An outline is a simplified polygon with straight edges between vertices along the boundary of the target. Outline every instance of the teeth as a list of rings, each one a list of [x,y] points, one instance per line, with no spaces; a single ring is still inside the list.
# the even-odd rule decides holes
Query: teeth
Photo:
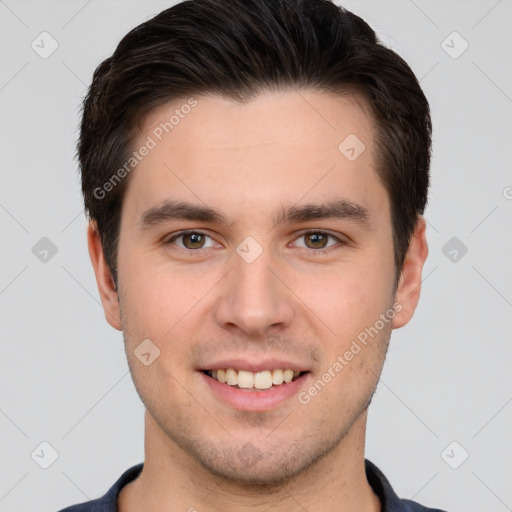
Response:
[[[257,372],[253,372],[229,368],[225,369],[212,370],[209,375],[220,382],[233,386],[237,386],[242,389],[257,389],[264,390],[284,383],[288,383],[300,376],[300,372],[289,369],[284,370],[282,369],[268,370]]]
[[[283,383],[284,382],[283,371],[284,370],[278,369],[277,369],[272,372],[272,381],[274,385],[279,385]]]
[[[266,389],[270,388],[273,384],[271,371],[261,371],[263,372],[258,372],[254,374],[254,387],[257,389]]]
[[[283,373],[284,382],[287,383],[291,382],[293,378],[294,374],[294,371],[292,370],[285,370]]]
[[[254,375],[252,372],[240,370],[238,373],[238,386],[241,388],[245,388],[249,389],[253,387],[254,387]]]
[[[226,383],[229,385],[237,385],[238,383],[238,377],[237,372],[233,369],[227,369],[226,372]]]

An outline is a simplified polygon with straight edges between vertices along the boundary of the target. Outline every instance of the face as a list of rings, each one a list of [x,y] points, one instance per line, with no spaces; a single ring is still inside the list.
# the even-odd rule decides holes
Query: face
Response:
[[[149,134],[156,143],[133,171],[124,199],[118,253],[119,302],[102,297],[110,324],[123,329],[128,360],[135,385],[154,427],[152,433],[170,448],[177,448],[212,473],[242,483],[277,483],[306,469],[335,449],[364,415],[381,371],[391,329],[408,321],[418,294],[403,292],[419,286],[418,274],[401,280],[395,297],[390,201],[376,173],[373,121],[362,103],[353,98],[309,92],[263,93],[244,105],[215,95],[196,97],[197,102],[164,137],[157,128],[187,101],[156,110],[147,117],[137,148],[145,144]],[[408,261],[421,267],[412,254]],[[420,260],[427,256],[423,247]]]

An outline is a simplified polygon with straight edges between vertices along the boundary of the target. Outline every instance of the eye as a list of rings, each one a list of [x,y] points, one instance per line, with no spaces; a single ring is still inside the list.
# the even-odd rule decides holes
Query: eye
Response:
[[[186,232],[182,232],[173,236],[168,240],[167,240],[166,244],[173,244],[178,246],[179,248],[189,250],[194,250],[206,248],[214,246],[215,242],[211,238],[211,237],[203,233],[195,231],[190,231]]]
[[[328,233],[320,231],[308,231],[297,238],[296,241],[303,239],[304,241],[303,245],[298,244],[299,247],[303,247],[309,249],[325,249],[342,241],[335,236]]]

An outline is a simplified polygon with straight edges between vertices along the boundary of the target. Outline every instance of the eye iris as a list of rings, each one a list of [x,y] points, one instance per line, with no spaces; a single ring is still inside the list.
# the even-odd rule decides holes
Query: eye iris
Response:
[[[190,249],[194,249],[201,248],[204,244],[204,235],[197,233],[189,233],[191,234],[187,234],[183,235],[183,243],[186,247]]]
[[[306,245],[311,248],[325,248],[327,244],[327,236],[323,234],[319,233],[313,233],[305,235],[306,241]],[[311,243],[311,246],[308,242],[308,239]]]

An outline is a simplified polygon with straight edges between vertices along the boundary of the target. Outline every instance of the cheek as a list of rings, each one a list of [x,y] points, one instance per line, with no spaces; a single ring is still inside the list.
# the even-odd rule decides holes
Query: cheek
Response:
[[[322,322],[339,343],[343,343],[353,338],[362,330],[374,324],[381,314],[389,308],[393,281],[390,268],[391,262],[377,256],[368,258],[364,261],[354,260],[322,273],[310,274],[305,273],[297,279],[297,294]]]
[[[199,267],[189,266],[181,266],[170,262],[163,253],[148,255],[132,255],[124,259],[121,269],[123,282],[123,297],[126,304],[127,320],[127,325],[144,337],[165,338],[185,317],[191,313],[204,295],[218,280],[217,272],[202,271],[198,272]]]
[[[164,349],[159,357],[149,366],[143,365],[133,354],[128,357],[131,376],[138,394],[147,409],[155,419],[160,420],[162,425],[173,425],[177,426],[180,416],[176,411],[192,410],[198,404],[193,397],[187,390],[193,388],[193,383],[184,378],[181,374],[177,380],[174,376],[177,372],[168,369],[168,355]]]

